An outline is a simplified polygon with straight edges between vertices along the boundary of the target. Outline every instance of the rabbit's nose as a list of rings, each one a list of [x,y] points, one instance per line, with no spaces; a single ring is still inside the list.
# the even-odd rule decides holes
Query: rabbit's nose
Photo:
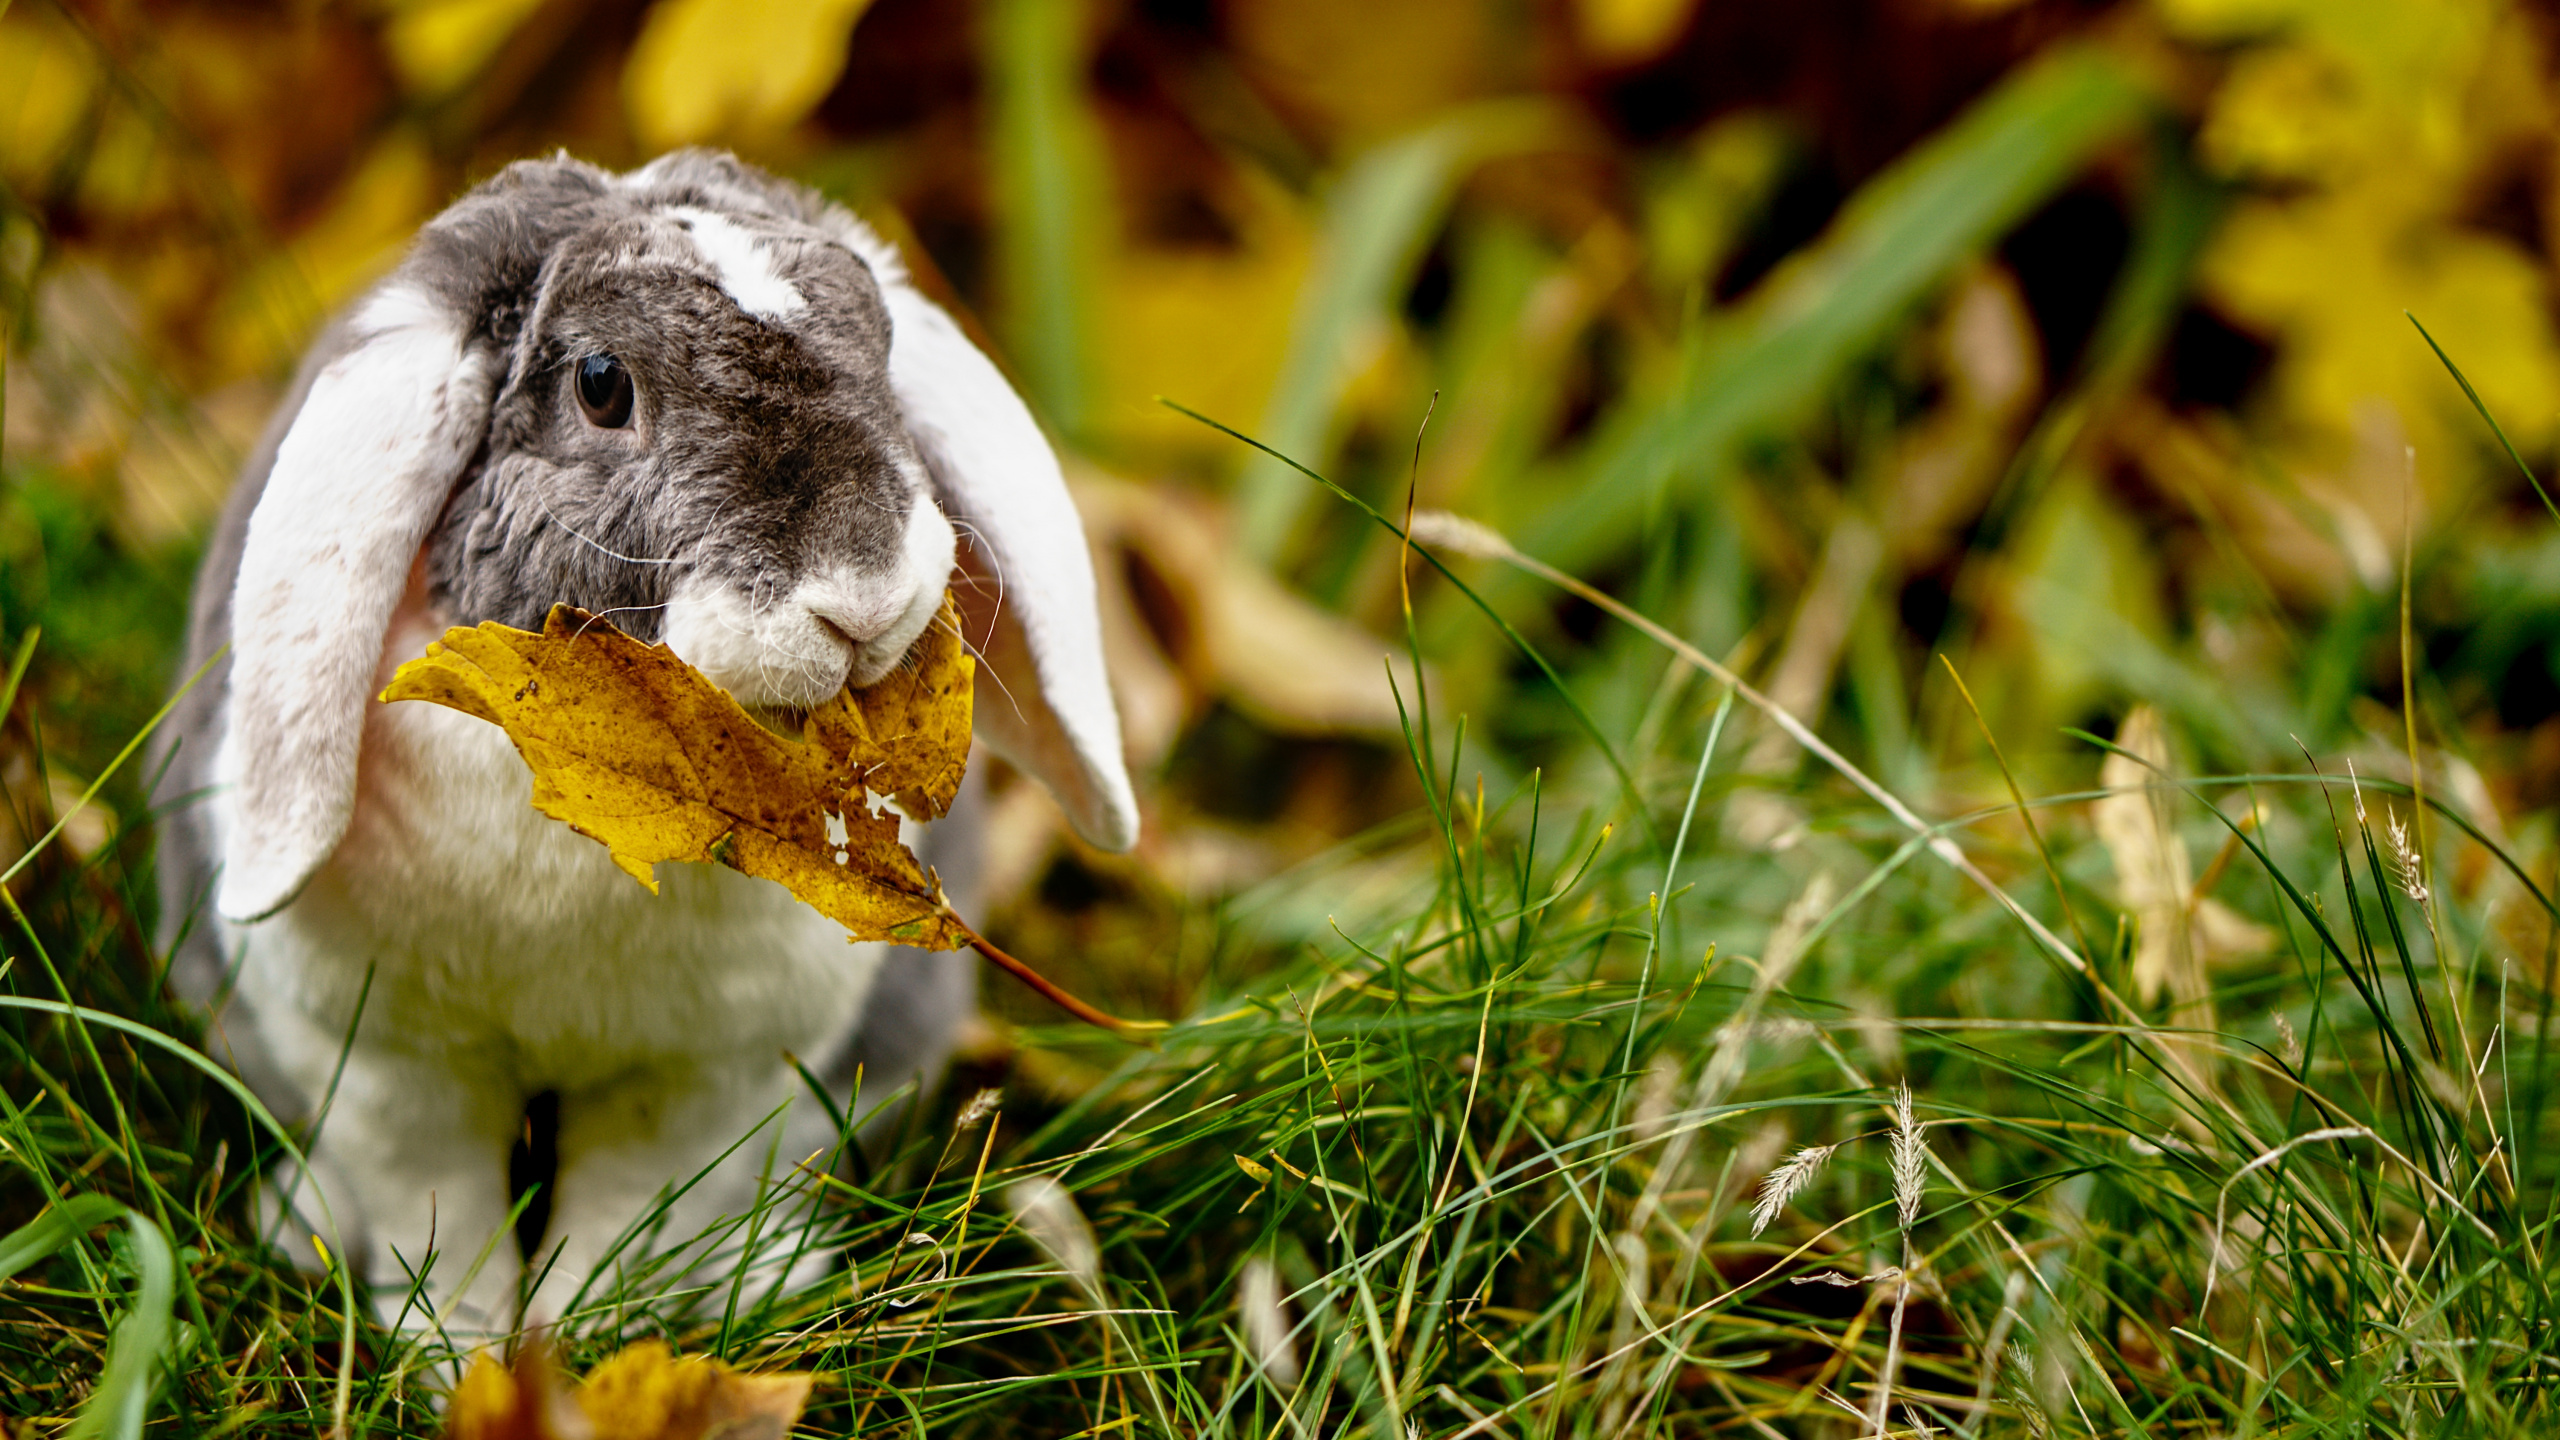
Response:
[[[804,582],[795,591],[792,599],[822,627],[842,638],[847,644],[858,646],[877,637],[893,627],[908,608],[907,588],[876,579],[866,582],[835,577],[825,577]]]

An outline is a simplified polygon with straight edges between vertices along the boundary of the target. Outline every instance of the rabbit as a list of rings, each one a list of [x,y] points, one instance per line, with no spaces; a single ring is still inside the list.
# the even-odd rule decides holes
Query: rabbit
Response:
[[[159,870],[173,990],[208,1012],[208,1043],[282,1119],[312,1126],[309,1170],[280,1167],[269,1182],[294,1250],[334,1229],[383,1304],[419,1285],[432,1323],[493,1334],[547,1319],[639,1252],[615,1241],[661,1202],[670,1246],[749,1209],[763,1184],[841,1141],[794,1060],[845,1098],[858,1066],[868,1096],[933,1081],[974,1003],[974,959],[858,943],[776,885],[709,864],[660,866],[661,894],[634,885],[600,846],[530,808],[530,776],[498,727],[435,705],[378,702],[392,671],[452,626],[491,621],[537,630],[555,602],[585,607],[641,641],[662,641],[749,707],[806,708],[899,665],[962,565],[965,629],[992,675],[975,713],[986,747],[1049,787],[1084,839],[1108,851],[1134,844],[1139,819],[1103,658],[1091,562],[1055,453],[1001,372],[911,280],[896,251],[842,208],[721,153],[687,149],[620,175],[561,154],[512,164],[427,223],[404,258],[317,340],[221,516],[195,592],[182,675],[210,666],[170,716],[163,785],[193,797],[165,826]],[[510,1234],[509,1158],[532,1096],[557,1096],[557,1168],[540,1260],[529,1274]],[[966,872],[941,832],[925,832],[927,859]]]

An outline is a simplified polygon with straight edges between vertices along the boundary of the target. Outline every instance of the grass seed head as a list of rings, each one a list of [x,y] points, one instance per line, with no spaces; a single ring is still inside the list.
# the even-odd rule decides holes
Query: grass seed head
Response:
[[[1414,542],[1479,558],[1502,559],[1514,553],[1512,544],[1497,531],[1479,521],[1444,510],[1418,508],[1410,517],[1410,537]]]
[[[2408,827],[2395,812],[2389,812],[2386,819],[2386,834],[2396,880],[2402,890],[2412,902],[2423,905],[2430,898],[2430,891],[2424,880],[2423,864],[2412,842]]]
[[[1267,1257],[1256,1256],[1246,1261],[1239,1276],[1237,1299],[1239,1321],[1254,1362],[1264,1376],[1283,1391],[1293,1389],[1301,1373],[1275,1267]]]
[[[1094,1232],[1066,1187],[1050,1176],[1037,1176],[1011,1184],[1005,1191],[1005,1202],[1026,1235],[1096,1304],[1102,1303],[1099,1252]]]
[[[1927,1147],[1923,1133],[1914,1116],[1912,1095],[1906,1082],[1896,1086],[1894,1105],[1891,1167],[1900,1228],[1907,1233],[1916,1225],[1926,1187]]]
[[[1000,1089],[984,1088],[973,1094],[960,1111],[955,1124],[955,1133],[966,1134],[998,1109],[1002,1098]]]
[[[1802,1147],[1764,1178],[1752,1211],[1752,1236],[1758,1237],[1796,1195],[1809,1184],[1836,1150],[1836,1145]]]

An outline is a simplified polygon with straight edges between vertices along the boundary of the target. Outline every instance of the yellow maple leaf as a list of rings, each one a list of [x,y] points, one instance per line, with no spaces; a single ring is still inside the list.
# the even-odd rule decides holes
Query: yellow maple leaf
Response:
[[[448,1401],[446,1440],[782,1440],[806,1404],[815,1377],[803,1372],[753,1376],[707,1356],[677,1356],[659,1340],[632,1344],[601,1363],[571,1392],[554,1375],[545,1346],[537,1339],[523,1346],[510,1367],[483,1351]]]
[[[781,1440],[807,1402],[814,1377],[805,1373],[751,1376],[707,1356],[675,1357],[662,1342],[650,1341],[629,1346],[591,1371],[575,1395],[592,1426],[595,1440],[713,1440]]]
[[[798,741],[766,729],[731,696],[662,644],[643,644],[581,609],[555,606],[539,635],[492,622],[451,629],[420,658],[401,665],[379,698],[434,702],[501,726],[533,773],[533,806],[606,846],[617,865],[655,893],[654,865],[666,861],[718,863],[780,884],[862,940],[939,950],[969,946],[1078,1018],[1130,1037],[1164,1026],[1120,1019],[1085,1003],[984,939],[944,902],[939,881],[900,839],[900,816],[926,822],[946,814],[964,775],[971,734],[974,661],[963,642],[955,604],[950,597],[903,664],[869,687],[844,692],[804,717]]]
[[[899,838],[900,817],[873,797],[892,797],[918,821],[945,813],[965,768],[974,662],[962,644],[949,600],[910,661],[862,692],[846,691],[807,717],[799,742],[774,733],[665,646],[642,644],[583,611],[555,607],[540,635],[494,623],[456,628],[396,672],[382,699],[436,702],[502,726],[533,772],[535,807],[607,846],[618,866],[655,892],[654,865],[666,861],[716,862],[779,883],[862,939],[944,950],[972,942],[972,935],[942,903],[938,883]]]

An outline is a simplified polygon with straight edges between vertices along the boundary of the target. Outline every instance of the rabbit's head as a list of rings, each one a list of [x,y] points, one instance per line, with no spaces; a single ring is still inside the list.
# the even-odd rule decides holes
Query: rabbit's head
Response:
[[[661,201],[659,190],[619,192],[554,247],[491,410],[486,454],[451,501],[427,548],[434,598],[462,624],[488,619],[534,629],[554,602],[580,604],[642,639],[661,638],[747,704],[807,706],[885,673],[938,609],[956,548],[890,384],[891,323],[873,274],[851,250],[801,222]]]
[[[954,323],[910,284],[894,252],[843,211],[721,155],[683,151],[624,176],[562,158],[514,165],[431,222],[408,257],[326,339],[248,525],[233,602],[225,777],[236,787],[219,907],[234,920],[254,920],[287,904],[334,848],[351,816],[363,717],[395,608],[417,581],[445,620],[536,628],[554,603],[576,604],[670,647],[749,705],[803,707],[887,673],[934,618],[955,566],[955,524],[968,535],[970,633],[997,679],[979,710],[981,734],[1052,788],[1087,839],[1117,849],[1133,841],[1137,819],[1102,663],[1089,558],[1055,458],[1019,398]]]

